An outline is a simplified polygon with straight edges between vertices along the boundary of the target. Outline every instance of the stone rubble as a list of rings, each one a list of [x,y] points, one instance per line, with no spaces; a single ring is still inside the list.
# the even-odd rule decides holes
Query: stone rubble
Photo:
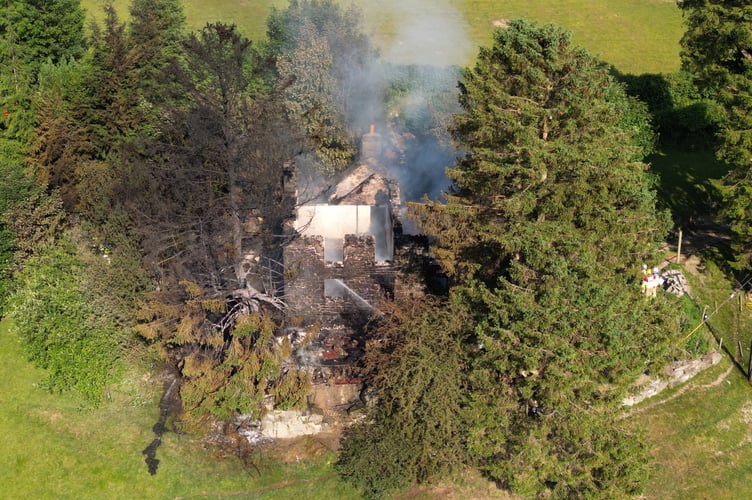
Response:
[[[664,280],[664,288],[667,292],[680,297],[689,291],[688,284],[686,279],[680,270],[671,269],[664,272],[661,276]]]

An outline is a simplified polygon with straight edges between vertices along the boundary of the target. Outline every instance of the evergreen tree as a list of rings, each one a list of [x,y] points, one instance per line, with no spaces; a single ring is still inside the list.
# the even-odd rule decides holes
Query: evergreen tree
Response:
[[[275,60],[279,85],[286,89],[288,112],[295,121],[301,121],[301,128],[308,140],[308,151],[321,165],[326,174],[343,169],[352,159],[356,150],[353,133],[364,132],[377,116],[377,112],[369,108],[370,103],[383,104],[383,99],[378,90],[375,53],[362,29],[360,12],[353,7],[344,9],[330,0],[292,0],[286,10],[273,10],[267,22],[268,41],[265,48],[268,57]]]
[[[135,71],[141,93],[152,106],[160,107],[172,100],[181,100],[177,79],[181,73],[182,45],[185,39],[185,18],[181,0],[133,0],[130,8],[131,20],[129,26],[128,38],[131,49],[134,53]]]
[[[40,65],[49,60],[53,62],[80,57],[84,49],[83,25],[85,16],[78,0],[6,0],[0,7],[0,39],[2,43],[0,54],[0,62],[4,68],[9,68],[16,82],[21,74],[26,73],[33,79]]]
[[[300,148],[290,133],[286,115],[277,95],[265,93],[256,82],[262,72],[254,45],[232,25],[212,23],[185,39],[185,72],[179,80],[185,98],[181,103],[162,108],[163,121],[154,137],[145,137],[123,152],[125,169],[118,198],[133,217],[135,232],[140,235],[146,265],[158,282],[158,289],[147,295],[140,312],[139,333],[148,341],[158,341],[179,359],[180,372],[186,379],[180,391],[186,408],[184,424],[196,429],[210,419],[229,419],[238,412],[261,414],[265,395],[274,395],[277,407],[297,407],[304,401],[309,377],[283,362],[290,354],[290,342],[280,344],[272,337],[281,326],[281,317],[259,310],[257,299],[276,306],[279,300],[267,294],[259,277],[260,269],[253,257],[273,254],[278,248],[281,223],[291,212],[290,199],[283,191],[284,165]]]
[[[0,187],[0,298],[0,311],[11,287],[11,272],[20,265],[19,257],[28,255],[27,249],[30,242],[17,241],[22,235],[13,230],[19,220],[42,222],[35,217],[18,213],[18,204],[34,193],[38,194],[35,199],[41,206],[46,204],[44,200],[39,201],[37,185],[25,172],[25,159],[34,142],[35,113],[34,88],[41,65],[61,63],[82,56],[84,48],[83,26],[84,14],[77,0],[5,0],[0,5],[0,113],[0,176],[3,180]]]
[[[746,269],[752,262],[752,181],[749,176],[752,165],[752,26],[749,21],[752,16],[752,2],[747,1],[697,0],[684,0],[678,4],[686,13],[687,30],[681,41],[682,47],[681,55],[684,68],[695,75],[701,88],[715,97],[724,108],[724,120],[720,127],[718,157],[730,164],[732,169],[722,182],[723,207],[722,214],[728,218],[735,236],[734,247],[737,265]]]
[[[292,157],[297,141],[291,140],[285,115],[274,97],[256,93],[254,89],[257,59],[251,42],[240,34],[234,26],[218,23],[205,26],[199,33],[190,35],[186,43],[186,65],[188,72],[181,81],[186,103],[163,109],[164,120],[157,135],[128,150],[120,198],[135,213],[149,263],[170,262],[166,269],[154,269],[155,273],[167,272],[175,283],[186,278],[215,290],[228,290],[241,287],[244,279],[243,252],[244,225],[254,211],[263,218],[266,230],[276,232],[281,219],[288,215],[289,207],[282,207],[282,165]]]
[[[325,38],[317,33],[312,22],[304,20],[297,37],[296,49],[287,57],[279,60],[277,64],[280,80],[283,85],[287,111],[292,123],[297,124],[309,140],[315,157],[322,164],[324,173],[332,174],[342,170],[350,163],[354,154],[354,146],[345,127],[345,117],[338,101],[339,88],[333,74],[333,59]]]
[[[383,319],[367,346],[364,364],[366,394],[376,402],[369,410],[368,418],[348,430],[343,441],[337,466],[341,475],[368,495],[376,497],[411,485],[439,479],[459,470],[467,463],[465,426],[462,420],[463,397],[466,389],[464,335],[469,334],[469,316],[460,304],[428,300],[409,304],[388,305],[389,317]]]
[[[481,48],[475,67],[465,70],[459,89],[464,112],[456,117],[454,135],[466,153],[449,173],[456,187],[447,204],[433,203],[414,207],[422,226],[437,239],[437,256],[456,282],[453,292],[474,318],[476,351],[469,367],[469,389],[466,409],[469,454],[491,477],[527,496],[549,491],[559,496],[633,493],[639,490],[639,444],[629,445],[630,438],[613,419],[625,387],[643,370],[655,371],[665,362],[670,343],[664,296],[646,304],[640,296],[636,270],[649,258],[669,226],[666,215],[655,212],[655,195],[650,189],[634,128],[624,123],[648,123],[624,117],[636,109],[602,64],[571,43],[570,35],[559,28],[514,20],[507,29],[495,30],[492,47]]]

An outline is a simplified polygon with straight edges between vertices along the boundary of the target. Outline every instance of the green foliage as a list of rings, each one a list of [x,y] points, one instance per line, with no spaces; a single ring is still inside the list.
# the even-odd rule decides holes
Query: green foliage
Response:
[[[387,423],[355,423],[346,431],[337,463],[337,470],[344,480],[358,488],[365,498],[379,498],[408,488],[412,481],[409,459],[413,456],[420,454],[422,450],[415,448],[414,442],[404,442],[402,434],[391,431]]]
[[[465,354],[462,344],[468,318],[464,310],[450,304],[428,302],[411,304],[403,310],[395,308],[390,318],[378,327],[375,340],[369,344],[365,360],[369,396],[376,400],[370,411],[369,419],[349,430],[343,442],[338,463],[340,474],[368,496],[380,496],[415,483],[422,483],[439,479],[459,470],[467,460],[465,445],[465,428],[462,418],[462,405],[466,387],[465,370]]]
[[[678,43],[683,31],[681,13],[674,2],[663,2],[640,0],[605,0],[595,3],[590,0],[568,0],[564,2],[531,2],[527,0],[505,0],[502,5],[496,0],[452,0],[451,7],[437,9],[435,4],[423,3],[389,3],[364,0],[337,3],[345,6],[354,5],[363,11],[365,30],[381,53],[395,63],[424,64],[421,51],[390,51],[399,40],[398,31],[406,20],[424,19],[439,14],[446,15],[464,26],[466,35],[473,47],[488,43],[494,28],[491,20],[525,18],[545,23],[555,23],[573,31],[574,41],[621,70],[636,74],[644,73],[673,72],[679,68]],[[205,23],[220,20],[236,23],[247,36],[255,41],[263,39],[268,28],[266,19],[273,6],[283,10],[289,0],[214,0],[209,8],[204,0],[183,0],[188,27],[199,30]],[[459,51],[450,41],[443,41],[442,48],[448,49],[441,54],[449,64],[465,65],[469,63],[465,43]],[[81,0],[90,15],[97,16],[101,0]],[[127,13],[128,0],[113,0],[120,13]]]
[[[693,74],[683,71],[673,73],[663,74],[620,75],[618,79],[626,84],[630,95],[634,95],[646,103],[653,118],[661,143],[665,145],[686,145],[692,147],[713,144],[719,127],[723,120],[723,110],[718,103],[703,92],[696,86]]]
[[[333,58],[326,39],[316,31],[312,22],[304,20],[298,35],[296,48],[289,57],[279,60],[277,64],[280,79],[283,84],[287,111],[291,121],[301,127],[305,136],[310,139],[315,157],[321,163],[323,172],[330,175],[342,170],[350,163],[355,151],[354,146],[345,129],[345,116],[338,102],[339,89],[333,73]]]
[[[752,254],[752,226],[749,222],[752,218],[752,184],[749,179],[750,165],[752,158],[752,28],[748,22],[752,12],[752,3],[745,1],[729,3],[717,0],[685,0],[679,4],[686,14],[687,31],[682,39],[682,61],[685,68],[696,75],[700,86],[708,91],[723,106],[724,116],[718,132],[719,141],[718,157],[735,167],[724,179],[721,189],[723,197],[722,214],[728,218],[734,237],[735,264],[741,268],[749,267]]]
[[[52,390],[76,389],[90,402],[95,403],[99,401],[107,384],[113,380],[119,356],[121,335],[106,317],[98,316],[92,306],[93,298],[82,279],[85,274],[81,261],[74,247],[65,239],[57,243],[40,248],[36,254],[27,260],[25,267],[17,276],[17,288],[9,300],[8,315],[14,322],[14,331],[21,337],[30,360],[47,371],[47,386]]]
[[[23,148],[20,141],[8,138],[0,134],[0,184],[0,316],[3,315],[4,306],[11,289],[12,274],[16,252],[16,238],[12,226],[12,217],[9,213],[17,203],[29,195],[33,189],[33,181],[25,175],[23,167]]]
[[[374,121],[376,111],[367,107],[371,102],[381,106],[381,99],[373,95],[375,87],[371,77],[375,72],[375,53],[362,29],[360,12],[354,7],[344,9],[330,0],[293,0],[285,11],[273,10],[268,21],[268,40],[265,51],[277,61],[278,82],[285,95],[285,104],[291,118],[298,123],[308,143],[308,151],[321,165],[322,172],[328,174],[343,170],[354,157],[356,146],[350,129],[362,130]]]
[[[66,225],[65,216],[60,198],[55,193],[49,194],[36,190],[18,202],[3,215],[3,223],[12,230],[16,239],[14,245],[16,249],[18,263],[35,253],[37,249],[55,241],[62,233]]]
[[[531,423],[529,418],[514,418],[512,424],[517,426],[517,432],[510,432],[506,446],[508,459],[495,461],[489,471],[492,477],[512,477],[508,487],[524,498],[540,497],[542,491],[554,498],[624,498],[641,493],[647,470],[645,447],[640,436],[626,429],[624,423],[604,419],[601,415],[594,415],[572,408],[576,415],[543,417]]]
[[[185,19],[181,2],[177,0],[133,0],[130,9],[130,36],[134,45],[149,45],[151,50],[177,45],[182,41]]]
[[[522,245],[529,245],[536,239],[549,244],[528,249],[531,258],[542,258],[551,251],[568,254],[567,233],[577,234],[578,242],[588,241],[609,257],[603,264],[627,268],[638,264],[665,232],[667,219],[654,214],[655,197],[645,181],[646,165],[633,160],[643,152],[633,139],[635,128],[623,128],[625,94],[623,88],[609,77],[605,68],[582,50],[571,46],[568,35],[553,26],[539,28],[518,22],[508,30],[497,30],[495,47],[481,49],[476,68],[466,71],[461,88],[461,101],[467,112],[457,116],[455,135],[468,153],[450,173],[457,186],[457,193],[475,202],[472,210],[463,210],[462,204],[432,205],[436,216],[443,212],[456,221],[453,211],[468,212],[459,225],[438,232],[450,247],[455,242],[470,251],[474,245],[485,247],[470,256],[466,272],[493,275],[498,267],[515,268],[504,261],[504,255],[524,263],[527,257],[518,256]],[[579,267],[585,269],[590,265],[594,255],[579,255]],[[465,234],[470,228],[471,239],[478,235],[479,241],[470,241]]]
[[[82,196],[88,200],[96,196],[95,191],[87,192],[81,185],[81,179],[92,166],[92,157],[95,153],[91,148],[92,141],[81,121],[83,117],[80,110],[88,104],[89,99],[86,93],[85,83],[86,75],[91,69],[89,65],[71,60],[63,60],[56,64],[49,62],[40,67],[39,81],[34,99],[34,109],[36,117],[35,141],[27,158],[27,163],[41,185],[51,190],[56,189],[67,209],[85,211],[91,208],[90,204],[83,201]],[[107,189],[106,184],[101,178],[98,186],[86,186],[97,190]]]
[[[568,34],[559,28],[515,21],[494,33],[494,46],[481,49],[475,67],[465,71],[460,87],[464,113],[456,116],[454,134],[467,153],[448,174],[455,182],[455,191],[446,204],[434,203],[413,207],[423,227],[437,238],[437,256],[455,281],[454,296],[473,318],[475,342],[482,346],[470,360],[467,410],[468,450],[474,462],[494,479],[525,495],[627,495],[639,491],[640,446],[625,448],[629,438],[618,431],[615,416],[625,386],[644,370],[655,372],[667,361],[675,328],[669,323],[671,299],[663,296],[643,306],[634,272],[651,256],[667,229],[667,217],[657,212],[645,165],[637,160],[644,152],[645,109],[626,99],[623,87],[612,79],[604,66],[584,51],[572,45]]]
[[[180,73],[182,50],[181,44],[184,40],[185,19],[181,0],[133,0],[130,9],[130,23],[128,33],[129,44],[136,68],[135,74],[141,94],[146,102],[159,107],[171,101],[180,101],[179,86],[175,83],[176,75]]]
[[[256,56],[252,43],[238,31],[236,26],[219,23],[206,25],[200,32],[190,34],[186,43],[188,54],[188,66],[195,84],[195,92],[200,92],[213,99],[215,105],[221,108],[224,114],[236,113],[242,95],[251,90],[255,70]]]
[[[92,24],[90,40],[91,46],[91,71],[87,73],[86,87],[92,102],[79,111],[84,112],[81,125],[87,127],[87,133],[98,158],[107,158],[122,142],[124,137],[131,136],[144,125],[145,117],[138,91],[138,82],[135,77],[137,59],[130,44],[125,25],[111,6],[106,6],[103,26]]]
[[[84,13],[80,6],[80,0],[8,0],[0,8],[0,35],[3,50],[0,51],[0,64],[5,68],[9,67],[17,83],[25,74],[33,81],[40,65],[49,60],[55,62],[81,56],[84,50],[84,39],[83,35]]]

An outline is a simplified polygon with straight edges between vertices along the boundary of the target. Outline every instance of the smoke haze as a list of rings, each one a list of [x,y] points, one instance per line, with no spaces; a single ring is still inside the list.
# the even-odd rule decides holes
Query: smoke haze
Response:
[[[365,24],[374,25],[374,18],[378,17],[379,30],[391,35],[379,37],[382,56],[386,61],[398,64],[423,64],[440,66],[455,65],[466,65],[472,56],[473,48],[467,33],[467,24],[461,13],[447,0],[385,0],[364,4],[364,14],[371,19]]]
[[[472,57],[473,47],[467,32],[467,24],[462,15],[448,0],[384,0],[364,5],[364,16],[379,16],[382,26],[380,31],[387,31],[392,35],[381,39],[380,55],[384,63],[395,65],[384,75],[389,85],[400,86],[397,80],[403,78],[411,90],[400,98],[399,108],[400,118],[391,117],[393,123],[413,136],[402,162],[390,165],[392,174],[400,183],[403,198],[408,201],[419,201],[424,194],[435,200],[451,185],[444,169],[453,165],[457,151],[448,143],[448,136],[437,129],[445,125],[436,122],[437,113],[458,112],[456,85],[460,75],[456,67],[467,64]],[[419,67],[403,72],[399,71],[399,65],[415,65]],[[373,19],[366,19],[366,25],[374,25]]]

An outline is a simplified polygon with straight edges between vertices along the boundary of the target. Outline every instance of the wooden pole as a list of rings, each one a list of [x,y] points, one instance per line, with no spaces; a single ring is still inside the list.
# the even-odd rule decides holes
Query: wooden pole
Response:
[[[737,356],[735,356],[737,363],[741,363],[741,358],[742,360],[743,354],[742,345],[740,340],[737,340]]]
[[[677,256],[677,264],[680,264],[681,256],[682,235],[683,235],[681,228],[680,227],[678,235]]]
[[[752,346],[751,344],[750,351],[750,355],[748,363],[748,368],[747,377],[749,382],[752,382]]]

